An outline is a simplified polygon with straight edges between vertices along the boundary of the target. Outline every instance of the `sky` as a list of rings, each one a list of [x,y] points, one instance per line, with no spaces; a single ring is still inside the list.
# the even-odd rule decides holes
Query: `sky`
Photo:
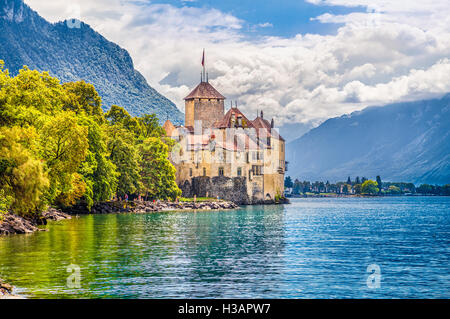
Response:
[[[367,106],[437,97],[450,91],[450,7],[447,0],[419,0],[409,1],[387,0],[290,0],[278,1],[256,0],[169,0],[165,1],[129,0],[24,0],[48,21],[55,22],[70,18],[78,18],[106,37],[129,51],[138,70],[145,76],[150,85],[166,96],[184,112],[184,98],[200,81],[202,50],[206,50],[206,65],[210,81],[227,99],[227,105],[234,100],[243,112],[251,115],[263,109],[266,118],[274,117],[277,125],[293,128],[299,135],[307,128],[318,125],[326,119],[360,110]]]

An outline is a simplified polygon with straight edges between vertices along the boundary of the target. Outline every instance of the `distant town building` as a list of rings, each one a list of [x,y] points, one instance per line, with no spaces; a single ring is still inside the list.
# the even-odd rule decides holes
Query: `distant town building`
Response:
[[[225,113],[225,98],[208,81],[204,70],[199,84],[185,99],[185,126],[175,126],[168,119],[163,126],[167,135],[177,142],[171,153],[171,160],[177,170],[176,175],[176,180],[185,197],[205,197],[218,197],[244,204],[252,204],[275,200],[277,196],[284,196],[284,175],[286,170],[285,153],[285,142],[274,127],[274,120],[269,121],[265,119],[262,110],[254,120],[250,120],[234,105]]]

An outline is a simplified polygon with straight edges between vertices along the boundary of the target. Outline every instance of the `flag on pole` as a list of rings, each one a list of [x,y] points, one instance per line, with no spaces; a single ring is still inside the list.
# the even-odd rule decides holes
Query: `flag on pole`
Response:
[[[202,65],[204,68],[205,66],[205,49],[203,49]]]

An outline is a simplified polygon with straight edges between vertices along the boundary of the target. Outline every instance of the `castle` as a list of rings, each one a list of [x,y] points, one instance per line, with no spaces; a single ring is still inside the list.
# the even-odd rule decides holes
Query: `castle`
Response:
[[[270,122],[263,117],[262,110],[254,120],[249,120],[236,106],[231,108],[225,113],[225,97],[216,90],[209,82],[203,69],[200,83],[185,99],[185,126],[176,126],[168,119],[163,126],[167,135],[177,142],[171,153],[170,159],[176,169],[176,180],[185,197],[218,197],[222,199],[231,200],[239,204],[252,204],[273,202],[283,195],[284,189],[284,175],[286,170],[285,153],[285,142],[274,127],[274,119]]]

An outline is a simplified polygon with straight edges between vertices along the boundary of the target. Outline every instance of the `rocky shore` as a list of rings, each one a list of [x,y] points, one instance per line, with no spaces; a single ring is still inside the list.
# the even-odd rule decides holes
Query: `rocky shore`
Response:
[[[110,201],[95,204],[90,210],[84,205],[79,205],[69,208],[64,212],[54,208],[50,208],[43,212],[39,217],[29,218],[23,217],[10,213],[5,215],[2,221],[0,221],[0,235],[24,234],[39,231],[44,231],[47,229],[38,228],[39,225],[46,225],[48,220],[57,221],[71,218],[71,215],[92,214],[130,213],[146,213],[166,211],[210,210],[229,209],[234,209],[240,207],[233,202],[225,201],[186,202],[160,202],[132,201],[127,202],[123,201]]]
[[[190,202],[160,202],[138,201],[131,201],[127,202],[123,201],[111,201],[107,202],[103,202],[95,204],[90,211],[85,206],[81,205],[72,208],[66,213],[75,214],[99,214],[122,213],[146,213],[168,211],[179,211],[202,210],[234,209],[240,207],[236,204],[228,201],[220,201]]]
[[[0,235],[22,234],[31,233],[37,231],[45,231],[45,229],[41,229],[36,226],[47,224],[47,220],[52,220],[56,221],[64,219],[70,219],[71,216],[58,210],[53,208],[49,208],[49,209],[43,212],[40,217],[29,218],[23,217],[10,213],[5,215],[2,221],[0,221]]]
[[[8,284],[1,279],[0,280],[0,299],[22,299],[22,297],[17,295],[13,294],[14,287],[12,285]]]

